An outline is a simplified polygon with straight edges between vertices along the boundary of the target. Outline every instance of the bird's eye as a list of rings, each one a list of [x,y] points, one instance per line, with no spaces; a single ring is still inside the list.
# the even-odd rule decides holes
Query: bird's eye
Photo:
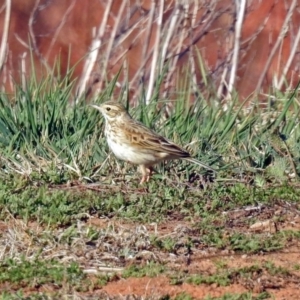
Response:
[[[108,107],[107,106],[106,111],[110,111],[111,109],[112,108]]]

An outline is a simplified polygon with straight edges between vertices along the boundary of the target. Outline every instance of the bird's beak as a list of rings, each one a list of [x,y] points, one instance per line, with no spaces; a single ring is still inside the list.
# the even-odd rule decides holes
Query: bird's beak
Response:
[[[102,111],[100,106],[94,105],[89,105],[89,106],[94,108],[100,111],[101,112]]]

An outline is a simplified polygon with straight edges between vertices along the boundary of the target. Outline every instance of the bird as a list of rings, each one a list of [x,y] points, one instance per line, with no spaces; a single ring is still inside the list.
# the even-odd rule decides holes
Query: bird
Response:
[[[109,147],[116,157],[119,159],[139,166],[142,176],[140,183],[148,182],[154,170],[153,165],[165,160],[181,159],[189,161],[214,172],[216,172],[216,170],[192,157],[191,157],[190,153],[183,149],[179,146],[147,127],[142,123],[132,118],[124,106],[124,105],[116,101],[111,100],[98,105],[90,105],[94,108],[101,112],[105,120],[105,136]]]

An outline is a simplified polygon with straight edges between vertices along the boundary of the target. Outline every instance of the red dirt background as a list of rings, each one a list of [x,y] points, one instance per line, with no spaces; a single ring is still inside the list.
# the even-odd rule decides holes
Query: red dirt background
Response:
[[[101,44],[98,58],[85,90],[89,92],[101,90],[106,76],[112,78],[126,61],[126,68],[131,84],[130,88],[133,94],[142,81],[148,82],[153,54],[153,48],[158,32],[159,5],[158,0],[154,7],[151,0],[137,1],[129,1],[91,0],[87,1],[73,0],[13,0],[11,8],[5,60],[1,70],[0,82],[4,91],[13,91],[15,82],[21,82],[22,71],[28,77],[31,73],[31,49],[36,73],[40,78],[45,72],[45,67],[52,70],[55,60],[60,59],[61,75],[66,74],[68,67],[76,65],[73,78],[81,78],[84,74],[85,56],[91,48],[93,37],[103,21],[106,7],[111,4],[104,31],[100,38]],[[299,0],[269,1],[247,0],[242,28],[236,77],[234,86],[243,98],[256,91],[268,93],[271,85],[286,89],[285,85],[276,84],[282,75],[289,59],[290,63],[286,76],[287,87],[294,87],[299,79],[299,45],[292,55],[292,50],[300,23]],[[193,72],[199,88],[203,90],[201,71],[197,62],[200,53],[212,81],[225,96],[232,66],[232,53],[234,44],[237,10],[232,1],[226,0],[218,1],[192,1],[184,5],[175,5],[178,1],[168,0],[164,2],[161,30],[169,28],[173,17],[177,14],[178,27],[174,31],[168,46],[167,58],[172,57],[176,72],[169,78],[170,82],[168,88],[172,89],[177,76],[181,74],[179,70],[191,62],[191,56],[196,62]],[[3,37],[6,8],[5,3],[0,7],[0,32]],[[100,53],[107,53],[108,63],[105,68],[108,72],[103,72]],[[289,16],[288,11],[294,6],[284,31],[283,24]],[[113,35],[113,43],[109,47],[109,39]],[[268,57],[272,57],[268,66],[267,63]],[[279,37],[279,42],[274,50],[276,42]],[[143,75],[139,73],[142,67]],[[260,85],[260,75],[263,79]]]

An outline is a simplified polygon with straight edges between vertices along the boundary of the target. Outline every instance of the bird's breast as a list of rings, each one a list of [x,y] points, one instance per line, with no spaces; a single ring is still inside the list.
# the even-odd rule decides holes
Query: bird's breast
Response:
[[[145,164],[149,164],[151,165],[156,163],[160,159],[157,159],[157,153],[153,153],[152,151],[145,151],[145,149],[135,147],[129,143],[123,143],[114,138],[108,137],[107,135],[107,140],[109,147],[116,157],[122,160],[135,164],[140,165]]]

